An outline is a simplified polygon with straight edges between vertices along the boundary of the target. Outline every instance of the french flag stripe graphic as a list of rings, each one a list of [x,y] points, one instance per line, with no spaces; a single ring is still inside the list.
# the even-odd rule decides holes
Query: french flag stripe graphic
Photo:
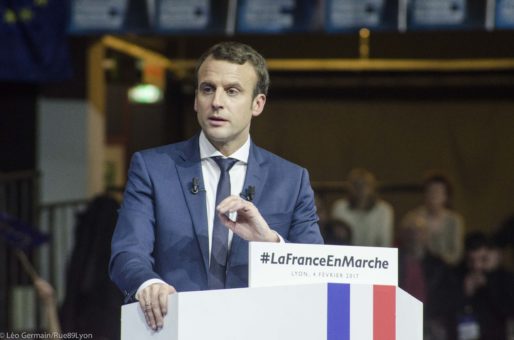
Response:
[[[336,284],[328,283],[327,300],[327,340],[350,340],[350,284]]]
[[[327,294],[327,340],[396,340],[396,286],[372,285],[352,285],[336,283],[328,283]]]
[[[392,286],[388,286],[374,285],[373,290],[373,340],[396,340],[396,287]]]
[[[351,306],[350,329],[350,339],[355,340],[373,340],[373,286],[369,285],[352,285],[350,293]]]

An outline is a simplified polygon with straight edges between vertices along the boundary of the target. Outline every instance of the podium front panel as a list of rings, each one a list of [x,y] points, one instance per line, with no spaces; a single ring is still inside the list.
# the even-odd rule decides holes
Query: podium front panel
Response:
[[[183,340],[198,339],[221,340],[316,340],[422,340],[422,304],[396,286],[323,283],[304,285],[249,288],[177,293],[169,297],[169,310],[162,330],[155,332],[146,326],[144,315],[137,303],[122,307],[122,340],[147,339]]]

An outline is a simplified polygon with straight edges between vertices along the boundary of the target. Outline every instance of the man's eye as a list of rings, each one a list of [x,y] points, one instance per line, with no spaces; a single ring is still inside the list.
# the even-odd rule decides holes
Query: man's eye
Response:
[[[202,92],[206,94],[212,93],[214,91],[213,87],[209,86],[203,86],[201,89]]]
[[[239,90],[235,88],[230,88],[227,90],[227,94],[230,95],[237,95],[239,92]]]

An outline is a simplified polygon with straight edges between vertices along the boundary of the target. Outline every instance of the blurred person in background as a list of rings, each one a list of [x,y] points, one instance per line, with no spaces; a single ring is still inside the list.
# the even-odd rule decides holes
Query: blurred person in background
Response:
[[[68,266],[66,280],[66,294],[60,309],[60,314],[63,332],[77,332],[83,334],[91,334],[96,340],[114,340],[120,338],[120,330],[118,326],[120,318],[120,307],[123,301],[123,297],[121,293],[110,279],[107,271],[110,255],[110,243],[118,214],[119,204],[115,198],[108,194],[104,194],[94,198],[83,212],[77,215],[77,223],[75,227],[75,239],[74,246]]]
[[[61,332],[61,328],[58,316],[58,312],[57,301],[55,295],[55,291],[51,284],[45,280],[38,276],[34,278],[33,284],[40,300],[42,304],[43,310],[47,325],[46,329],[46,333],[51,335],[50,339],[58,339]]]
[[[27,256],[24,250],[17,248],[16,247],[14,252],[19,261],[24,271],[31,279],[36,293],[39,299],[41,309],[43,324],[43,328],[33,331],[26,330],[21,332],[19,331],[12,334],[18,339],[20,335],[24,336],[24,335],[49,339],[58,339],[61,334],[61,327],[58,312],[58,303],[55,294],[55,290],[51,284],[40,276],[39,275]],[[2,338],[2,334],[0,331],[0,338]]]
[[[325,227],[326,238],[325,239],[325,244],[336,245],[352,245],[352,230],[348,224],[340,220],[333,219],[326,222]]]
[[[464,222],[462,216],[451,209],[452,187],[450,181],[444,176],[440,174],[431,174],[424,180],[424,204],[409,212],[409,214],[414,214],[426,219],[428,226],[428,246],[432,253],[441,257],[448,265],[456,265],[461,258],[462,254],[463,242]]]
[[[450,339],[447,331],[452,310],[452,295],[456,282],[448,265],[438,256],[433,254],[428,247],[428,221],[423,217],[416,214],[407,214],[402,221],[399,232],[399,286],[422,302],[424,306],[424,340],[435,339],[439,340]]]
[[[388,247],[392,245],[393,235],[393,225],[394,215],[392,206],[377,196],[377,185],[375,177],[371,172],[365,169],[356,168],[350,171],[347,179],[348,183],[348,196],[343,199],[336,200],[332,206],[331,217],[344,222],[351,226],[353,245],[362,246],[381,246]]]
[[[467,235],[465,243],[465,259],[457,270],[459,286],[455,293],[457,303],[454,314],[454,328],[456,338],[462,340],[474,340],[478,339],[487,340],[491,339],[498,340],[507,340],[507,324],[514,314],[514,274],[504,269],[502,265],[502,259],[500,250],[483,232],[475,232]]]

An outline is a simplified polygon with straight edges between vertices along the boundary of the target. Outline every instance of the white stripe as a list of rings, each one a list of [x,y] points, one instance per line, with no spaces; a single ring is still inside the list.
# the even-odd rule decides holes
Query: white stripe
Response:
[[[350,340],[373,340],[373,285],[366,285],[352,284],[350,290]]]

